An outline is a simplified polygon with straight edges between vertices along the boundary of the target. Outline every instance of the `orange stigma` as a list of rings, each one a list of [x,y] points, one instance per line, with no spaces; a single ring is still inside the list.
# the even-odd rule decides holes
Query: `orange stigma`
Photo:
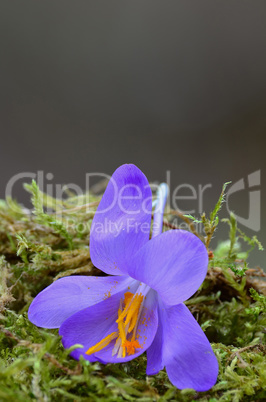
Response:
[[[127,350],[127,354],[129,355],[133,355],[135,353],[135,349],[137,349],[141,348],[141,347],[138,341],[137,340],[129,341],[126,340],[123,345]]]

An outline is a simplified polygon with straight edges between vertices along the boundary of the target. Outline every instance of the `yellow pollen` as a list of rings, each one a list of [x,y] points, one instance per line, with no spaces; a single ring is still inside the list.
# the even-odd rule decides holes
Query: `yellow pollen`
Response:
[[[125,307],[122,313],[116,322],[119,323],[117,322],[122,321],[126,316],[126,319],[125,324],[126,324],[131,320],[134,315],[136,315],[138,316],[139,309],[144,297],[143,296],[142,294],[136,294],[135,297],[131,297],[130,300],[125,303]],[[131,292],[126,292],[129,293]]]
[[[126,318],[125,325],[131,321],[131,324],[129,328],[129,332],[131,332],[135,325],[138,318],[140,306],[141,306],[144,297],[140,294],[138,295],[136,295],[132,302],[131,307],[128,313]]]
[[[127,305],[131,300],[133,298],[134,294],[130,292],[126,292],[124,295],[124,303],[126,307]]]
[[[95,345],[89,348],[86,352],[87,355],[89,355],[97,352],[101,350],[110,344],[110,343],[113,339],[117,338],[118,334],[117,332],[114,332],[110,334]]]
[[[110,290],[104,294],[104,300],[110,297],[111,297],[111,291]]]

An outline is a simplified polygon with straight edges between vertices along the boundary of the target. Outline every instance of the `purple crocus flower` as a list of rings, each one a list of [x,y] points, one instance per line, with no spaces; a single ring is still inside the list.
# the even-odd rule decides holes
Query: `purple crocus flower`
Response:
[[[201,240],[191,233],[183,230],[170,230],[161,234],[163,212],[166,199],[165,186],[161,186],[155,212],[152,239],[149,241],[152,205],[151,189],[145,176],[135,165],[123,165],[115,171],[106,189],[93,220],[90,237],[90,253],[93,264],[109,276],[102,277],[80,276],[70,276],[58,280],[41,292],[33,301],[29,309],[29,320],[37,326],[48,328],[58,328],[65,349],[79,343],[84,346],[71,352],[71,356],[77,360],[82,356],[88,361],[107,363],[128,362],[147,350],[147,375],[154,375],[165,367],[170,380],[179,389],[192,388],[198,391],[206,391],[215,384],[218,373],[218,364],[209,342],[197,322],[183,302],[193,295],[204,280],[207,271],[208,255],[205,247]]]

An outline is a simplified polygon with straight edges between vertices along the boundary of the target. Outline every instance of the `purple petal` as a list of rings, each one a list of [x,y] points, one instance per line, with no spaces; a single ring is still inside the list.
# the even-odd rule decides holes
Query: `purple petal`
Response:
[[[153,289],[156,290],[163,300],[168,305],[175,305],[186,300],[196,292],[206,276],[208,263],[208,254],[206,248],[199,238],[189,232],[181,230],[170,230],[152,239],[142,247],[132,260],[128,271],[130,276],[148,285]]]
[[[92,224],[90,238],[90,249],[91,259],[94,265],[106,273],[116,275],[120,275],[127,272],[127,265],[132,256],[147,242],[149,238],[152,202],[152,196],[150,187],[146,176],[134,165],[121,165],[114,173],[107,187],[94,217]]]
[[[38,294],[30,305],[28,313],[29,320],[34,324],[40,327],[49,328],[59,328],[62,323],[69,317],[77,312],[97,303],[129,286],[136,281],[124,276],[93,277],[91,276],[70,276],[59,279]]]
[[[154,375],[158,373],[159,371],[163,370],[165,366],[163,362],[163,327],[159,318],[157,331],[152,344],[151,345],[147,350],[147,367],[146,371],[147,375]]]
[[[156,296],[152,290],[147,299],[147,303],[139,321],[139,343],[143,346],[134,355],[130,355],[123,358],[118,358],[111,353],[115,343],[115,339],[105,348],[98,352],[92,355],[87,355],[86,351],[113,332],[119,331],[116,321],[118,317],[118,309],[120,304],[120,300],[124,298],[124,294],[125,290],[97,304],[81,311],[72,316],[65,321],[60,328],[59,334],[63,336],[62,342],[65,348],[69,348],[75,344],[82,344],[84,348],[79,348],[71,352],[71,356],[78,360],[81,355],[87,360],[92,361],[100,360],[102,363],[117,362],[126,362],[142,354],[151,344],[154,338],[158,324],[158,317]],[[137,285],[134,290],[132,286],[133,293],[137,289]]]
[[[64,348],[69,348],[76,344],[81,344],[85,347],[76,349],[69,355],[78,360],[81,355],[87,360],[92,361],[98,360],[92,355],[86,355],[85,352],[92,346],[98,343],[102,339],[117,329],[117,325],[115,322],[120,301],[123,296],[124,292],[120,292],[109,298],[95,305],[82,310],[73,315],[63,322],[59,330],[59,335],[63,336],[62,341]]]
[[[218,374],[218,363],[210,344],[203,331],[186,306],[182,304],[178,304],[180,305],[168,307],[164,305],[160,310],[160,325],[161,336],[156,336],[152,345],[147,351],[148,364],[147,365],[147,375],[154,374],[165,365],[169,380],[179,389],[192,388],[198,391],[208,391],[216,382]]]

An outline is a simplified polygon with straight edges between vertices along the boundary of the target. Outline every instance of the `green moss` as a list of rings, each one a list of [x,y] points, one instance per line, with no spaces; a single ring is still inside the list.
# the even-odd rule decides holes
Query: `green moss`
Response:
[[[218,225],[218,212],[223,202],[225,187],[214,210],[208,219],[204,213],[200,220],[204,224],[206,236],[199,235],[205,242],[210,254],[209,270],[205,280],[198,292],[186,303],[206,333],[219,360],[220,370],[217,383],[209,392],[197,393],[193,390],[177,390],[169,381],[165,371],[150,377],[146,376],[146,355],[125,364],[109,364],[105,366],[98,363],[92,364],[84,360],[78,362],[69,357],[70,352],[63,349],[57,330],[43,330],[32,325],[27,318],[27,308],[35,295],[59,277],[75,274],[102,275],[91,263],[89,251],[89,227],[100,198],[89,196],[93,201],[89,210],[84,207],[86,195],[78,198],[70,197],[64,201],[54,199],[40,192],[35,182],[26,188],[31,192],[34,210],[32,215],[11,199],[0,202],[0,386],[0,401],[140,401],[249,401],[266,400],[265,339],[266,318],[265,284],[262,270],[249,268],[247,261],[249,253],[255,246],[262,247],[255,237],[251,239],[238,229],[233,215],[226,221],[229,225],[228,240],[220,244],[214,252],[209,249],[212,236]],[[168,222],[164,229],[172,227],[171,220],[177,216],[187,222],[189,229],[195,232],[194,223],[200,221],[175,211],[167,214]],[[250,250],[243,252],[241,242],[249,244]]]

